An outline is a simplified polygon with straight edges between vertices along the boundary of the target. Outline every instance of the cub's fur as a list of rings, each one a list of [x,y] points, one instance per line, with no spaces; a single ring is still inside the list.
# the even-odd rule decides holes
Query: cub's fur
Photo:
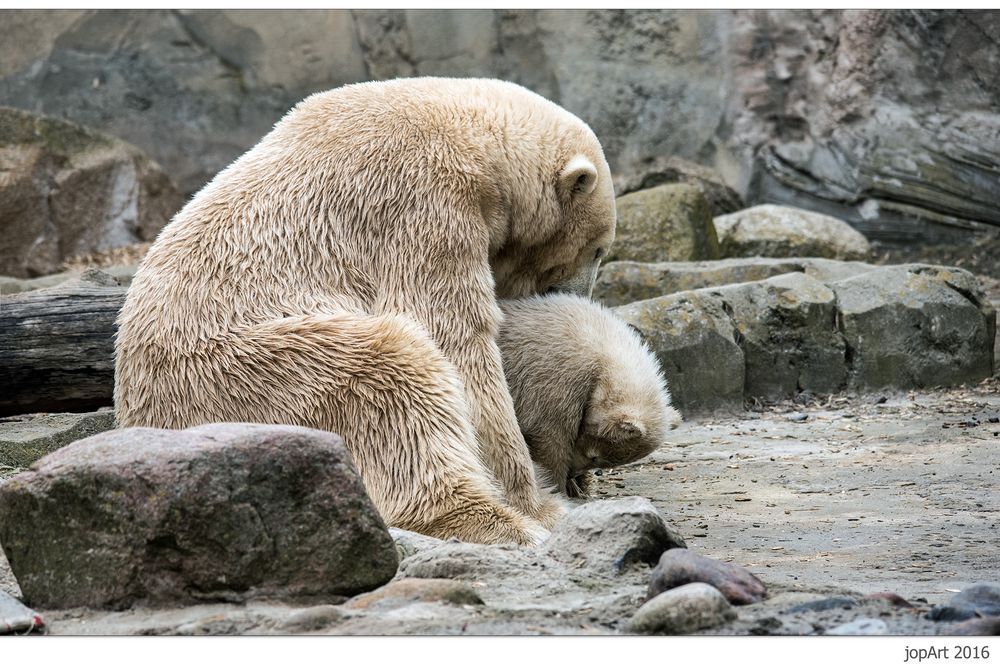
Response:
[[[656,360],[635,331],[605,307],[583,298],[566,293],[500,302],[505,315],[498,340],[519,423],[534,461],[544,470],[548,479],[543,479],[571,497],[586,495],[590,469],[623,465],[646,456],[664,442],[666,433],[680,422],[681,416],[671,405],[669,392]]]
[[[520,433],[495,340],[500,317],[496,299],[520,297],[552,288],[590,290],[600,256],[614,239],[615,213],[611,176],[599,142],[587,125],[560,107],[516,85],[493,80],[416,78],[352,85],[311,96],[294,108],[255,146],[207,184],[173,219],[148,251],[132,283],[118,321],[115,397],[119,425],[179,428],[220,421],[299,424],[341,433],[375,504],[388,524],[437,536],[484,542],[536,543],[563,510],[538,492],[529,453]]]

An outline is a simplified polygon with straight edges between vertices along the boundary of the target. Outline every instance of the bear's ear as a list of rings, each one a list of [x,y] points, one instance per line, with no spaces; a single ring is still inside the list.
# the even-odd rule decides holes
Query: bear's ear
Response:
[[[613,419],[605,426],[607,439],[613,442],[622,442],[644,436],[646,432],[646,428],[642,421],[635,417],[625,415]]]
[[[577,155],[570,160],[561,171],[559,175],[559,184],[561,192],[566,197],[589,194],[596,188],[597,170],[593,163],[583,155]]]

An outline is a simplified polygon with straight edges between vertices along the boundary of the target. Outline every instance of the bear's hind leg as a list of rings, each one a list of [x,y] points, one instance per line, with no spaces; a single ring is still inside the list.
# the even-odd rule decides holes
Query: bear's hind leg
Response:
[[[342,436],[372,500],[388,525],[475,542],[537,544],[547,533],[539,524],[504,504],[489,473],[480,460],[463,388],[457,372],[420,325],[404,316],[392,315],[369,316],[352,313],[329,313],[286,318],[249,328],[231,342],[242,349],[233,361],[246,359],[238,376],[248,381],[235,391],[244,405],[248,399],[256,406],[247,414],[219,414],[217,418],[259,420],[270,413],[280,421],[334,431]]]

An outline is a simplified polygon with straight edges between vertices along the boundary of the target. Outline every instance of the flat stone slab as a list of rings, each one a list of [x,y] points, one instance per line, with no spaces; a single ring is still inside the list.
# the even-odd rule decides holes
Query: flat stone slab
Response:
[[[882,267],[812,260],[800,270],[760,280],[696,289],[616,306],[615,312],[640,332],[658,358],[677,407],[686,415],[723,409],[737,410],[757,399],[779,400],[797,395],[947,386],[980,381],[993,373],[996,312],[971,273],[956,268],[914,264]],[[751,265],[765,270],[786,265],[772,263]]]
[[[340,438],[327,432],[297,427],[242,424],[211,424],[181,431],[141,428],[115,430],[80,440],[34,463],[30,470],[0,483],[0,542],[27,603],[44,608],[84,606],[122,608],[137,602],[184,604],[201,601],[344,596],[370,590],[390,580],[398,564],[395,545],[371,502]]]
[[[0,418],[0,465],[15,468],[26,468],[38,459],[75,441],[114,428],[115,417],[112,409],[82,413],[49,413]]]
[[[615,306],[689,290],[762,280],[787,273],[804,273],[824,283],[880,269],[879,266],[857,261],[842,261],[811,257],[781,258],[751,257],[701,261],[642,262],[636,261],[613,261],[602,264],[594,289],[593,298],[608,306]]]

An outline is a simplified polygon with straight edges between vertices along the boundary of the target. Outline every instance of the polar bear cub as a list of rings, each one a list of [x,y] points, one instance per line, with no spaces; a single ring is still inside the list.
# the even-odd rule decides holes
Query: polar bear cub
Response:
[[[581,297],[568,294],[553,294],[500,302],[504,317],[498,341],[518,420],[533,460],[543,473],[539,483],[553,485],[570,497],[586,496],[590,480],[589,469],[623,465],[646,456],[664,442],[666,433],[678,425],[682,417],[672,406],[669,392],[657,361],[636,332],[607,308]]]

